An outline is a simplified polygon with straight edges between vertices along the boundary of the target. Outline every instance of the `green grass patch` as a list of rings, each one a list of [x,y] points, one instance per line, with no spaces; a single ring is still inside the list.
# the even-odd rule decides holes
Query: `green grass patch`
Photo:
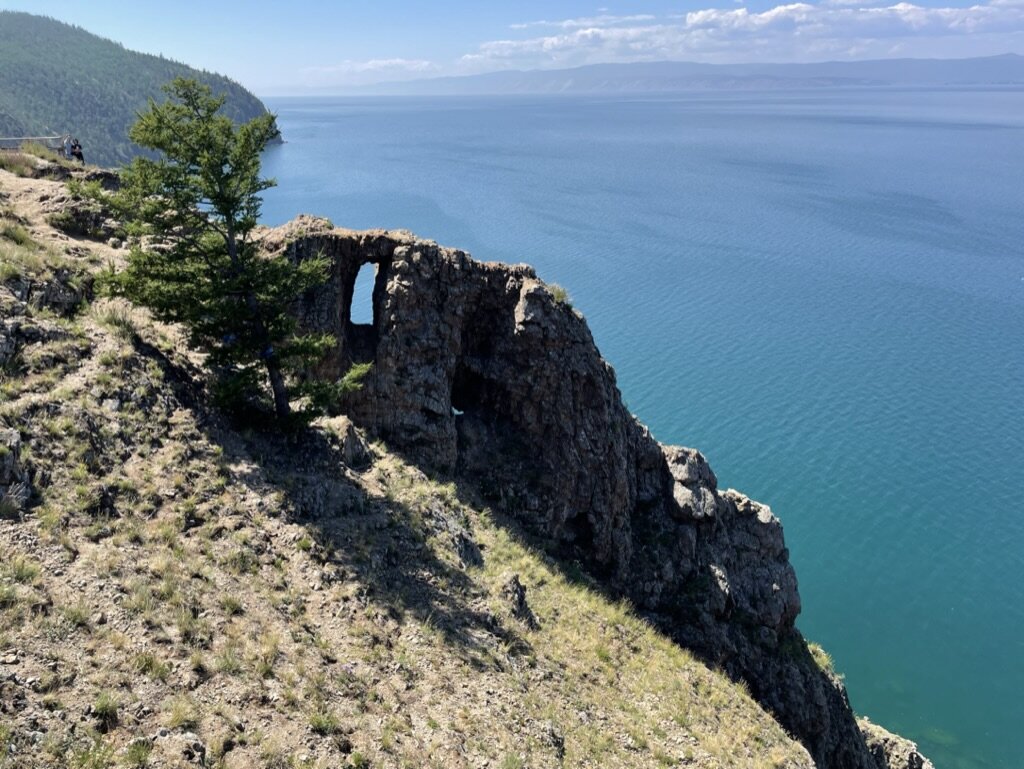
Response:
[[[139,654],[135,657],[134,664],[135,668],[141,673],[151,678],[162,682],[166,681],[171,671],[170,665],[149,652],[144,652]]]
[[[547,284],[547,288],[552,297],[557,304],[572,308],[572,302],[571,297],[566,289],[560,285],[555,283]]]
[[[193,729],[198,726],[200,719],[198,707],[195,701],[184,694],[170,699],[166,702],[163,710],[164,714],[164,721],[167,727],[172,728]]]
[[[19,177],[32,177],[35,169],[35,164],[29,157],[22,153],[18,152],[0,151],[0,170],[8,171]]]
[[[38,245],[26,229],[20,225],[11,223],[4,223],[0,228],[0,236],[18,246],[25,247],[37,247]]]
[[[314,733],[323,736],[327,736],[332,735],[338,732],[340,728],[340,724],[336,716],[329,710],[319,708],[310,713],[309,720],[310,727]]]
[[[116,695],[108,691],[103,691],[98,694],[92,706],[92,714],[99,723],[102,729],[106,731],[112,728],[118,723],[119,717],[120,702]]]

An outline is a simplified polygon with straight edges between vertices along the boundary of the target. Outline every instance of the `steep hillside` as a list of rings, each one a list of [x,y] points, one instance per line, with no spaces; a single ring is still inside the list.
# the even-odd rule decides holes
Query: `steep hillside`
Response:
[[[210,85],[216,93],[227,94],[226,114],[241,122],[267,111],[262,102],[237,83],[218,74],[200,71],[164,58],[130,51],[118,44],[52,19],[18,12],[0,10],[0,136],[15,136],[71,133],[81,139],[87,160],[102,165],[121,165],[140,150],[127,139],[127,130],[149,98],[164,99],[161,86],[178,76],[198,79]]]
[[[782,641],[785,660],[809,667],[803,709],[827,726],[853,717],[809,685],[817,675],[841,692],[826,655],[790,633],[795,584],[771,585],[791,575],[774,515],[735,492],[719,492],[700,454],[675,448],[661,478],[662,449],[632,420],[620,426],[624,461],[592,476],[592,520],[578,522],[568,501],[561,518],[539,515],[555,493],[575,501],[587,484],[569,468],[552,474],[518,451],[504,464],[490,454],[496,429],[529,436],[530,415],[516,425],[502,402],[524,387],[552,387],[551,379],[507,368],[506,316],[497,311],[509,297],[528,297],[518,322],[546,332],[533,337],[539,374],[558,363],[553,352],[566,332],[574,338],[576,364],[590,361],[592,345],[581,318],[554,299],[528,269],[484,264],[404,234],[337,230],[322,220],[305,219],[265,235],[265,245],[301,255],[330,245],[336,276],[302,310],[306,323],[343,319],[349,282],[366,259],[377,260],[380,290],[374,327],[345,326],[334,364],[374,354],[379,370],[348,415],[325,419],[293,437],[233,428],[208,407],[203,377],[175,328],[156,324],[132,306],[91,299],[93,270],[121,257],[120,242],[69,238],[87,209],[59,183],[0,174],[0,766],[445,767],[813,767],[814,759],[781,727],[749,668],[781,664],[764,650],[741,666],[736,655],[753,652],[727,630],[775,621],[779,638],[757,637],[765,650]],[[674,543],[667,525],[643,553],[656,573],[621,565],[636,545],[627,518],[601,519],[603,500],[632,491],[613,482],[638,447],[648,448],[642,499],[649,514],[667,488],[680,505]],[[926,765],[910,743],[862,723],[868,741],[834,730],[848,745],[839,766],[919,769]],[[601,456],[603,408],[605,365],[590,369],[596,381],[581,390],[592,413],[574,429],[567,423],[562,447],[533,447],[536,459],[594,444],[578,468]],[[711,585],[701,576],[676,593],[688,556],[720,556]],[[446,351],[430,342],[462,324],[473,330]],[[680,645],[687,623],[705,636],[692,653]],[[107,238],[112,227],[98,214],[88,232]],[[573,419],[572,400],[563,400],[552,416]],[[453,387],[433,378],[447,366],[457,375]],[[416,330],[424,335],[415,351],[399,339]],[[388,439],[371,442],[350,418]],[[731,589],[721,606],[707,606],[708,596]],[[441,289],[455,292],[447,309],[436,302]],[[759,588],[765,588],[764,607],[748,605]],[[430,400],[434,386],[450,388],[441,401]],[[801,696],[779,690],[783,706]],[[817,753],[823,740],[803,735]],[[706,645],[722,642],[717,661]],[[668,605],[693,607],[669,616]]]

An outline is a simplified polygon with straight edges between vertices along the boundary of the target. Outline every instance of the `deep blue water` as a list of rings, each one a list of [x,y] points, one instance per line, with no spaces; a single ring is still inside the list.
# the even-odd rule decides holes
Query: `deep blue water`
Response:
[[[722,482],[770,504],[783,521],[805,604],[799,627],[829,650],[846,677],[854,709],[918,741],[941,769],[1024,767],[1024,184],[1024,90],[865,90],[700,94],[657,98],[585,97],[270,99],[288,143],[267,151],[264,170],[281,184],[267,194],[263,220],[276,225],[301,212],[321,214],[346,227],[402,227],[486,259],[533,263],[543,278],[566,285],[617,373],[625,400],[662,441],[700,447]]]

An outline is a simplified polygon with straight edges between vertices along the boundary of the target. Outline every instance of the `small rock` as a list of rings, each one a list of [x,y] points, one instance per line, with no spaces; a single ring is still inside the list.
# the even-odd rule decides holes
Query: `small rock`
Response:
[[[501,592],[508,602],[513,616],[521,621],[533,630],[539,626],[535,616],[528,605],[526,598],[526,588],[521,582],[518,574],[513,574],[506,580]]]

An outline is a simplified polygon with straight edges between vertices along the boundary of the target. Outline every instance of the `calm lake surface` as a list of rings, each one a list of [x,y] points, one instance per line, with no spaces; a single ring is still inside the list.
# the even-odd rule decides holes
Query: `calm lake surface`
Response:
[[[833,655],[857,711],[917,741],[940,769],[1024,767],[1024,89],[706,93],[665,97],[569,97],[268,99],[288,142],[265,153],[265,171],[281,184],[266,195],[263,221],[275,225],[305,211],[353,228],[406,228],[484,259],[532,263],[543,278],[566,286],[616,373],[626,402],[662,441],[697,447],[706,454],[721,481],[771,505],[783,522],[804,603],[799,628]]]

